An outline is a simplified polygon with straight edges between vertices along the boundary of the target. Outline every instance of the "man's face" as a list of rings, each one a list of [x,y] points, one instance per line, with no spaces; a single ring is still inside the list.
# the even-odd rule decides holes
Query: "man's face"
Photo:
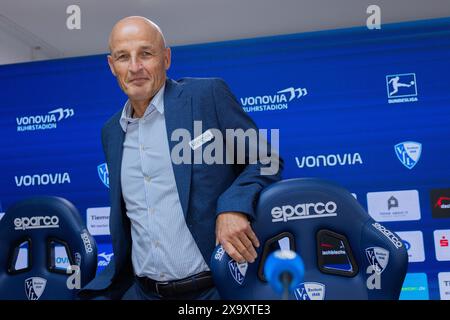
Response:
[[[108,57],[108,62],[112,72],[116,77],[121,88],[127,95],[131,101],[148,101],[155,95],[165,82],[166,78],[166,71],[170,66],[170,49],[165,47],[161,34],[154,28],[140,21],[133,21],[115,27],[112,33],[110,41],[111,53]]]

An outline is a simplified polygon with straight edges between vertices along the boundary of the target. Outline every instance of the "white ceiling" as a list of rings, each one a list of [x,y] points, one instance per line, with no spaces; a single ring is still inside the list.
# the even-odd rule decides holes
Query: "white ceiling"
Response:
[[[367,16],[366,9],[371,3],[381,6],[382,23],[400,22],[442,17],[450,17],[450,0],[276,0],[120,0],[0,0],[0,30],[14,35],[29,46],[41,46],[46,56],[50,58],[61,56],[68,57],[104,53],[107,49],[107,38],[113,24],[121,18],[130,15],[143,15],[153,20],[161,26],[169,45],[178,45],[294,33],[365,25]],[[81,30],[67,30],[66,25],[66,8],[73,3],[81,7]],[[4,44],[0,45],[0,54]]]

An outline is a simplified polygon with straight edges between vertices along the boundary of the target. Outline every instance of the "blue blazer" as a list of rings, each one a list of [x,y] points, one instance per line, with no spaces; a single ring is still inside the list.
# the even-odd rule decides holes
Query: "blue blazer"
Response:
[[[245,213],[251,220],[255,218],[254,209],[259,194],[262,189],[272,183],[280,180],[283,166],[282,159],[278,158],[280,168],[277,174],[266,176],[260,175],[261,163],[251,164],[172,164],[179,197],[187,225],[207,264],[215,247],[215,222],[217,214],[227,211],[235,211]],[[215,79],[184,78],[178,81],[167,80],[164,94],[165,118],[170,150],[179,142],[170,140],[172,132],[178,128],[186,128],[194,140],[193,121],[202,121],[202,133],[211,128],[220,129],[225,138],[225,130],[240,128],[244,130],[257,127],[250,117],[243,111],[239,103],[223,80]],[[131,245],[130,222],[127,216],[121,188],[120,175],[124,137],[124,132],[119,123],[121,109],[102,128],[102,142],[106,160],[109,170],[110,194],[110,228],[114,258],[102,273],[98,275],[79,292],[81,297],[97,292],[108,298],[120,298],[123,293],[133,283],[133,269],[131,263]],[[224,147],[223,154],[227,154]]]

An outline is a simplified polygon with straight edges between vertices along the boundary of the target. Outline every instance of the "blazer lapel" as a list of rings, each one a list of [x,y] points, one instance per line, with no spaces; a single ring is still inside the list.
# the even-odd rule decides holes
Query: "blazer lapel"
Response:
[[[127,237],[129,231],[127,232],[123,223],[125,212],[123,212],[122,203],[123,200],[121,188],[121,169],[123,150],[123,145],[125,134],[121,127],[119,122],[121,113],[119,113],[112,121],[112,123],[108,129],[108,139],[106,148],[109,173],[111,200],[110,223],[111,232],[116,264],[115,272],[118,272],[126,262],[126,258],[128,255],[128,251],[130,246],[131,238]]]
[[[193,120],[191,98],[188,96],[182,95],[182,85],[172,80],[168,79],[166,82],[164,97],[164,111],[169,149],[170,154],[172,149],[180,141],[171,141],[171,136],[173,131],[181,128],[189,131],[191,138],[193,133]],[[177,165],[172,162],[173,169],[180,201],[185,218],[186,218],[187,214],[191,181],[192,165],[191,163]],[[192,161],[192,152],[190,155]]]
[[[121,172],[121,167],[123,151],[123,145],[125,134],[121,127],[119,123],[119,117],[116,122],[114,120],[114,125],[111,129],[111,141],[109,145],[110,151],[110,162],[111,168],[109,171],[110,185],[115,189],[110,191],[114,194],[113,199],[121,199],[121,184],[120,180]]]

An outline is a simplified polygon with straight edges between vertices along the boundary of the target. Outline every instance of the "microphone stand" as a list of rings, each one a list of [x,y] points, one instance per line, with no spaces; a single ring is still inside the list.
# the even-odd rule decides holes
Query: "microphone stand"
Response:
[[[283,285],[283,289],[282,300],[289,300],[289,287],[293,279],[292,278],[292,274],[289,272],[284,272],[280,275],[280,279]]]

